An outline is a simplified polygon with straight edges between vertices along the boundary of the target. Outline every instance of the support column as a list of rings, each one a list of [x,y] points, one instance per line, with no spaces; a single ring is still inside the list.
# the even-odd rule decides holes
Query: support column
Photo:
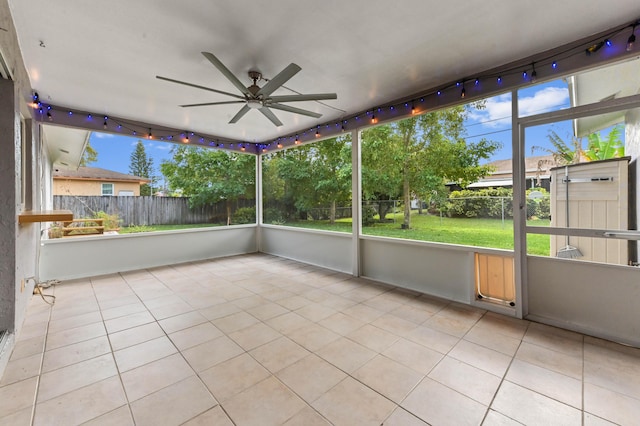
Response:
[[[263,222],[263,198],[262,175],[262,155],[258,154],[256,157],[255,177],[256,195],[256,199],[255,203],[256,209],[256,247],[258,252],[262,252],[262,228],[261,226]]]
[[[636,108],[628,111],[625,115],[625,155],[631,157],[629,174],[630,182],[629,205],[630,209],[629,228],[638,230],[640,222],[640,208],[639,204],[640,198],[640,108]],[[635,262],[640,262],[640,241],[629,241],[629,251],[630,261]]]
[[[360,257],[360,238],[362,227],[361,219],[362,213],[361,157],[361,150],[360,131],[356,129],[351,132],[352,144],[352,274],[357,277],[361,275],[360,266],[361,262]]]
[[[514,243],[514,268],[515,280],[516,314],[517,318],[522,318],[528,314],[528,305],[527,276],[526,267],[527,263],[526,246],[526,199],[525,194],[526,188],[524,152],[524,131],[519,124],[518,93],[516,89],[511,92],[512,100],[512,167],[513,187]]]

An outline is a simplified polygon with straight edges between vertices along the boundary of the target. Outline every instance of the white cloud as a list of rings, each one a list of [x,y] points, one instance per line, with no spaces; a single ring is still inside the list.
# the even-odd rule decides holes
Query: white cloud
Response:
[[[154,144],[153,148],[159,150],[165,151],[169,151],[174,145],[170,143],[159,143],[155,145]]]
[[[92,133],[93,137],[101,139],[114,138],[115,136],[115,135],[107,133],[94,132]]]
[[[525,116],[547,112],[567,105],[569,99],[569,95],[566,88],[552,87],[547,87],[535,92],[532,96],[524,97],[520,97],[518,104],[520,116]],[[473,110],[469,115],[469,119],[473,122],[480,123],[484,126],[490,128],[502,128],[509,127],[511,123],[511,94],[503,94],[486,100],[486,108],[482,110]]]
[[[552,87],[548,87],[536,92],[532,97],[526,97],[520,98],[519,103],[520,116],[525,116],[547,112],[562,106],[566,105],[569,98],[569,94],[567,88]]]

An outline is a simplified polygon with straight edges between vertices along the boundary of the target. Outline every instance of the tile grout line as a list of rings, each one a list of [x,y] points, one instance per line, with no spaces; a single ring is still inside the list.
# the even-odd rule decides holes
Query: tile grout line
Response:
[[[38,372],[36,384],[36,388],[34,394],[32,407],[31,414],[30,425],[34,426],[36,410],[37,402],[44,362],[44,358],[46,350],[48,338],[49,327],[56,299],[52,299],[55,301],[49,307],[49,313],[45,330],[45,337],[43,343],[40,364]],[[55,295],[56,286],[53,285],[53,291]]]

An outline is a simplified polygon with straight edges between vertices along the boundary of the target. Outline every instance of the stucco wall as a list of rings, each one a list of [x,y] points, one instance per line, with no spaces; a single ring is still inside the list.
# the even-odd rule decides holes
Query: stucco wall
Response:
[[[114,191],[113,195],[118,195],[121,191],[133,192],[134,196],[140,196],[140,184],[133,182],[101,181],[83,180],[74,180],[59,178],[53,178],[53,195],[65,195],[88,196],[102,196],[102,183],[114,183]]]
[[[38,209],[45,196],[40,193],[40,177],[38,164],[41,160],[37,131],[30,119],[30,110],[27,103],[31,96],[31,89],[28,75],[23,63],[16,34],[11,20],[3,20],[3,27],[8,31],[0,31],[0,50],[7,65],[12,74],[13,81],[4,80],[0,81],[0,196],[2,200],[0,204],[0,250],[2,254],[0,265],[0,328],[5,328],[12,334],[7,345],[0,349],[0,376],[10,355],[15,339],[24,321],[27,303],[32,298],[33,280],[25,281],[25,287],[21,286],[21,281],[35,276],[37,252],[37,244],[40,228],[40,224],[17,225],[17,216],[26,203],[21,198],[23,177],[22,172],[20,125],[21,117],[25,119],[24,145],[27,150],[31,150],[30,163],[25,165],[24,170],[32,175],[30,190],[26,191],[33,209]],[[0,0],[0,16],[11,16],[7,0]]]

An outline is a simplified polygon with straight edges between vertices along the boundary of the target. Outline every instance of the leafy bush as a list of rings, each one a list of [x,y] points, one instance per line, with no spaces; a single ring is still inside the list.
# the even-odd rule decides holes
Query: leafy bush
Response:
[[[527,218],[550,219],[550,198],[548,192],[543,188],[535,188],[533,189],[527,190],[526,194],[527,196],[526,205],[527,203]],[[534,190],[543,194],[543,198],[530,198],[529,196]]]
[[[112,230],[118,230],[122,221],[117,214],[108,214],[103,211],[99,211],[94,213],[94,217],[97,219],[103,219],[103,224],[105,231]]]
[[[362,225],[365,226],[372,226],[375,222],[375,217],[377,213],[376,209],[372,206],[368,205],[363,207],[362,212]]]
[[[237,224],[242,224],[255,223],[256,211],[255,207],[244,207],[238,209],[233,213],[232,218],[232,223]]]
[[[511,188],[488,188],[476,191],[470,190],[453,191],[450,195],[449,200],[443,209],[450,217],[466,217],[471,218],[475,217],[484,218],[501,218],[504,206],[504,213],[505,217],[513,217],[512,192]]]
[[[443,209],[450,217],[485,218],[501,218],[504,205],[504,214],[507,219],[513,217],[513,205],[512,200],[513,192],[511,188],[488,188],[476,191],[468,190],[454,191],[450,194],[450,198]],[[548,192],[543,188],[528,189],[526,193],[527,197],[526,203],[527,205],[527,218],[550,219],[550,200]],[[543,198],[529,198],[529,194],[533,191],[537,191],[543,194]]]
[[[54,222],[48,229],[48,236],[50,239],[61,238],[63,237],[63,233],[62,229],[63,225],[61,222]]]
[[[268,208],[264,210],[263,222],[269,224],[282,225],[286,223],[286,218],[284,213],[280,209],[276,208]]]

